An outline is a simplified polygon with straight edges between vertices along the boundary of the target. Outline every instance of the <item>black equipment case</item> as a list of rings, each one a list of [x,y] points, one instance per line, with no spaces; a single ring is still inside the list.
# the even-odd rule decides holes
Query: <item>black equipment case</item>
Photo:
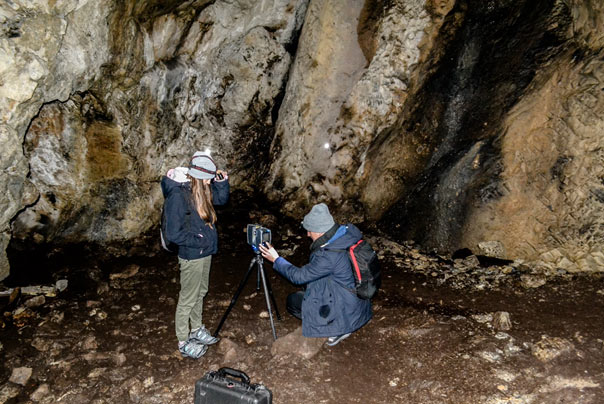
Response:
[[[196,382],[195,389],[194,404],[272,404],[272,392],[262,384],[251,384],[248,376],[244,372],[230,368],[224,367],[215,372],[211,371]]]

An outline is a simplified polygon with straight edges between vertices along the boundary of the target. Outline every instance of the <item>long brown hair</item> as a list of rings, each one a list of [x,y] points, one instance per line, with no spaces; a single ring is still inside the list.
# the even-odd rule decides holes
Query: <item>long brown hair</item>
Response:
[[[213,227],[213,225],[217,220],[217,216],[213,206],[211,184],[207,183],[203,180],[195,178],[191,178],[191,186],[193,202],[195,208],[200,216],[208,226]]]

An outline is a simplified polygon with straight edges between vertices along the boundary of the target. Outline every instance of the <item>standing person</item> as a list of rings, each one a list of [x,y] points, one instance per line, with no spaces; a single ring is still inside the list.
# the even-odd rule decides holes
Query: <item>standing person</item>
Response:
[[[203,300],[208,290],[211,258],[217,251],[217,233],[216,228],[217,216],[213,206],[225,204],[228,200],[230,189],[227,172],[217,169],[211,157],[207,153],[195,152],[188,169],[179,168],[172,170],[162,178],[161,185],[165,200],[166,234],[167,241],[178,245],[178,258],[180,270],[180,289],[175,317],[175,327],[179,350],[182,356],[196,359],[204,355],[210,345],[215,343],[219,340],[212,336],[202,323]]]
[[[302,320],[302,334],[307,337],[328,337],[327,346],[334,346],[367,323],[372,316],[371,301],[358,298],[354,292],[355,282],[350,263],[346,254],[328,249],[345,249],[358,242],[362,237],[360,230],[352,224],[340,225],[335,222],[326,204],[321,203],[314,206],[304,218],[302,225],[307,231],[307,236],[312,240],[309,263],[301,267],[297,267],[278,255],[277,251],[269,244],[259,247],[264,258],[272,262],[274,269],[293,283],[299,285],[306,284],[306,291],[290,294],[287,299],[287,310],[293,315]]]

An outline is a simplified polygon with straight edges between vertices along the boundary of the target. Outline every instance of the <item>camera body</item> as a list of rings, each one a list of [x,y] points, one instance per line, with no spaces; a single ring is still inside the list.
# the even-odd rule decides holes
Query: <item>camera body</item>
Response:
[[[261,244],[266,242],[271,243],[271,230],[260,225],[256,224],[247,224],[247,243],[253,247],[257,247]]]

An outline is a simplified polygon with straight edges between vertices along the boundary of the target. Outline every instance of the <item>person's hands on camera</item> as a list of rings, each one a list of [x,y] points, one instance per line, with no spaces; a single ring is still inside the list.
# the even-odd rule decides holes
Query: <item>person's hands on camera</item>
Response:
[[[272,245],[268,243],[263,243],[265,244],[259,244],[259,248],[264,258],[274,263],[276,259],[279,258],[279,255],[275,249]]]

